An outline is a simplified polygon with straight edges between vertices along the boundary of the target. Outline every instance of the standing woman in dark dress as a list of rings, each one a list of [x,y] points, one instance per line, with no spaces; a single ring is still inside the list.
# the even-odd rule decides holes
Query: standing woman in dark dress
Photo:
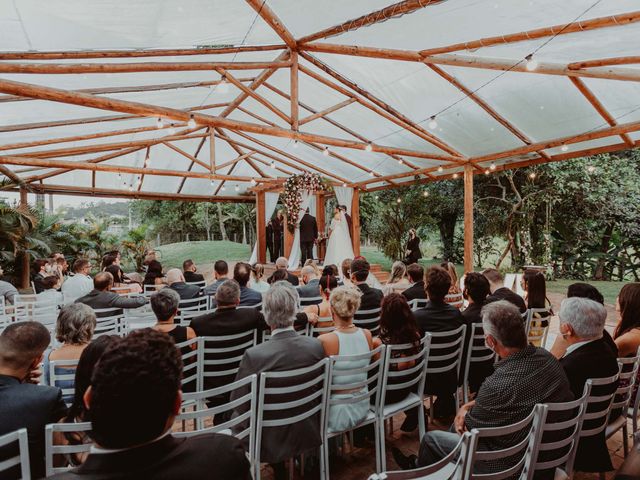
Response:
[[[422,258],[422,254],[420,248],[420,240],[417,236],[416,231],[413,227],[409,231],[409,238],[406,247],[405,251],[406,257],[404,263],[408,265],[419,262],[417,261]]]
[[[272,220],[273,236],[273,257],[276,259],[283,255],[284,250],[283,246],[284,238],[284,226],[285,221],[284,216],[281,211],[278,211],[276,217]]]

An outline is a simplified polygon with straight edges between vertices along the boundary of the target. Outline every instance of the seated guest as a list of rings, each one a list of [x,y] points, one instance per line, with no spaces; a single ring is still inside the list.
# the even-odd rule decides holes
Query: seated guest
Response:
[[[57,275],[52,275],[44,278],[41,283],[43,290],[35,296],[38,303],[45,303],[58,305],[62,305],[64,302],[63,294],[58,290],[61,285],[60,279]]]
[[[239,306],[252,306],[260,304],[262,301],[262,294],[259,292],[248,287],[251,274],[251,266],[247,263],[243,262],[239,262],[235,264],[233,277],[240,287],[240,301]]]
[[[83,303],[93,308],[94,310],[115,308],[128,309],[138,308],[146,303],[146,299],[142,296],[134,297],[124,297],[110,291],[113,284],[113,278],[111,274],[107,272],[99,272],[94,279],[94,289],[86,295],[77,299],[75,303]]]
[[[276,282],[264,295],[263,306],[264,315],[272,333],[270,340],[248,349],[243,356],[236,379],[241,379],[253,374],[259,375],[263,372],[295,370],[311,366],[323,359],[325,355],[322,345],[317,339],[299,335],[294,331],[293,326],[299,302],[299,298],[295,288],[285,281]],[[263,431],[263,439],[260,452],[260,457],[262,461],[272,464],[276,470],[276,479],[287,478],[283,461],[321,445],[320,424],[318,416],[313,416],[288,426],[268,428]],[[232,400],[243,396],[246,391],[236,390],[232,395]],[[247,409],[246,405],[235,410],[234,415],[242,415]],[[246,426],[242,425],[237,430],[242,431]]]
[[[218,287],[227,280],[229,279],[228,276],[229,271],[227,262],[223,260],[219,260],[214,263],[214,282],[211,284],[206,286],[203,290],[204,295],[210,296],[214,296]]]
[[[48,264],[47,260],[43,259],[37,259],[33,261],[32,270],[34,273],[32,277],[32,280],[36,294],[41,293],[44,289],[42,284],[42,280],[50,274],[46,270]]]
[[[424,308],[417,309],[414,313],[418,327],[422,335],[428,332],[447,332],[457,329],[465,323],[459,309],[446,303],[445,298],[451,287],[451,278],[447,271],[441,267],[433,266],[426,271],[425,289],[429,299]],[[456,406],[454,396],[459,381],[456,370],[427,375],[426,392],[437,396],[433,406],[435,419],[447,419],[455,414]],[[431,340],[433,344],[437,343],[448,343],[457,339],[451,336]],[[404,426],[409,429],[417,427],[417,417],[414,423],[410,422]],[[442,365],[433,364],[434,369]]]
[[[150,298],[150,305],[156,317],[157,322],[153,329],[168,334],[174,341],[177,344],[196,338],[196,334],[192,328],[179,325],[174,323],[175,316],[177,315],[180,301],[180,297],[178,293],[170,288],[164,288],[152,294]],[[184,347],[180,350],[183,355],[187,353],[192,349],[195,349],[195,344],[191,347]]]
[[[385,286],[381,289],[385,295],[392,293],[400,293],[409,287],[410,283],[407,277],[407,267],[402,261],[397,261],[392,264],[391,275]]]
[[[271,275],[267,281],[271,286],[275,283],[282,281],[287,281],[288,276],[288,272],[284,270],[275,270],[273,274]]]
[[[373,339],[373,349],[381,345],[402,345],[407,344],[413,346],[408,349],[395,352],[393,358],[400,358],[413,355],[419,352],[419,347],[421,339],[421,335],[416,323],[415,318],[406,300],[401,294],[391,293],[384,298],[381,305],[380,330],[378,336]],[[411,391],[415,392],[416,388],[413,386],[408,389],[390,390],[386,391],[385,404],[397,403],[405,399]],[[414,366],[416,361],[393,364],[396,371],[405,370]],[[397,378],[389,377],[389,385],[399,383]],[[402,382],[407,382],[410,378],[402,377]]]
[[[490,285],[488,280],[483,274],[475,272],[469,272],[464,279],[464,285],[463,296],[469,303],[467,307],[462,313],[463,320],[467,327],[465,343],[465,352],[463,356],[463,362],[465,361],[468,347],[468,340],[471,334],[471,328],[472,324],[482,324],[481,310],[487,302],[487,297],[490,292]],[[484,362],[475,362],[471,364],[468,378],[470,391],[476,393],[486,377],[492,374],[494,370],[493,365],[494,361],[492,359]],[[484,346],[484,340],[474,343],[474,346]],[[463,379],[464,369],[464,364],[460,371]],[[479,354],[492,353],[489,351],[480,351]]]
[[[55,257],[54,257],[58,266],[58,270],[63,277],[67,275],[68,271],[69,265],[65,257],[61,254],[56,254],[59,256]]]
[[[74,378],[74,394],[71,399],[71,405],[66,415],[59,423],[80,423],[88,420],[88,412],[85,407],[84,396],[89,386],[94,367],[106,349],[121,339],[115,335],[103,335],[88,343],[80,356]],[[87,432],[54,432],[54,445],[80,445],[93,443]],[[86,459],[88,452],[67,454],[62,459],[54,458],[54,466],[78,466]]]
[[[59,421],[66,413],[67,409],[63,400],[60,388],[38,385],[39,366],[43,357],[43,353],[50,342],[50,334],[46,327],[35,321],[10,323],[0,334],[0,436],[22,428],[28,428],[30,465],[32,478],[41,478],[45,475],[44,448],[44,431],[45,425]],[[9,478],[19,478],[21,472],[18,467],[3,473]],[[0,450],[0,461],[11,455],[11,451],[4,448]]]
[[[18,292],[14,285],[4,280],[0,280],[0,298],[3,298],[5,305],[14,303],[14,297]],[[1,266],[0,269],[0,277],[1,279],[4,273]]]
[[[91,265],[89,261],[85,259],[77,259],[73,264],[73,268],[74,275],[69,277],[64,283],[61,288],[64,298],[65,303],[73,303],[76,299],[89,293],[93,288],[93,281],[89,275],[91,267]]]
[[[618,323],[615,329],[614,337],[620,357],[636,356],[635,355],[640,344],[640,283],[630,283],[623,286],[616,300],[616,310],[618,314]]]
[[[265,292],[269,289],[270,285],[267,281],[264,280],[264,265],[257,263],[252,266],[252,276],[249,285],[249,287],[261,293]]]
[[[340,269],[341,274],[339,283],[346,286],[352,286],[351,279],[350,281],[351,275],[351,269],[352,259],[348,258],[344,260],[343,259]]]
[[[365,311],[380,308],[381,302],[384,296],[382,291],[368,285],[367,281],[370,271],[370,265],[368,261],[362,257],[360,257],[353,260],[351,266],[351,282],[361,291],[362,295],[360,301],[359,310]]]
[[[320,276],[321,272],[315,260],[314,260],[310,258],[305,261],[303,267],[308,266],[312,267],[317,278]]]
[[[284,257],[280,257],[275,261],[276,270],[281,270],[285,271],[287,275],[286,279],[291,285],[295,286],[299,286],[299,280],[297,276],[288,271],[288,260]],[[272,283],[271,277],[267,282]]]
[[[163,273],[163,269],[161,263],[156,260],[153,260],[148,263],[147,267],[147,271],[144,278],[143,285],[156,285],[156,286],[165,284],[165,278]]]
[[[443,262],[440,266],[447,271],[451,279],[450,290],[449,288],[448,294],[453,295],[458,295],[462,293],[459,284],[459,282],[455,265],[451,262]]]
[[[50,362],[61,360],[78,360],[84,350],[91,341],[96,325],[96,315],[92,308],[83,304],[70,304],[61,308],[56,323],[56,340],[62,344],[46,354],[44,360],[43,371],[46,384],[50,384]],[[60,366],[55,368],[57,376],[76,372],[74,367]],[[64,389],[73,387],[73,380],[63,380],[53,385]],[[63,397],[65,402],[70,403],[73,398],[70,394]]]
[[[325,327],[333,325],[330,303],[329,300],[331,292],[338,287],[338,282],[336,277],[332,273],[331,269],[326,266],[319,280],[318,291],[319,294],[322,298],[322,302],[316,305],[309,305],[304,307],[303,311],[309,313],[316,314],[319,318],[319,320],[325,320],[318,325],[321,327]]]
[[[513,304],[518,307],[521,313],[524,313],[527,309],[524,299],[519,295],[510,289],[504,286],[504,278],[500,272],[496,269],[491,268],[483,270],[482,274],[489,280],[491,294],[487,298],[487,303],[501,300],[505,300]]]
[[[574,297],[563,300],[559,313],[559,330],[568,345],[565,355],[559,360],[566,374],[575,398],[582,396],[586,381],[590,378],[600,378],[614,376],[618,371],[617,356],[603,339],[603,332],[607,314],[606,309],[598,303],[590,299]],[[599,434],[580,439],[574,465],[577,471],[596,472],[605,472],[613,469],[605,438],[604,428]],[[584,429],[596,428],[602,425],[603,421],[585,421]],[[603,395],[611,393],[611,389],[605,392],[600,386],[592,394]]]
[[[90,386],[83,397],[93,423],[90,435],[94,442],[91,452],[82,465],[72,470],[53,476],[61,479],[90,478],[112,479],[135,478],[208,478],[215,472],[215,477],[222,479],[250,479],[250,466],[240,441],[229,435],[206,433],[188,438],[175,438],[170,434],[175,416],[180,413],[182,397],[180,389],[183,363],[173,341],[164,334],[150,329],[135,330],[105,351],[94,369]]]
[[[112,274],[114,281],[112,288],[118,289],[117,293],[123,294],[128,293],[133,293],[137,294],[142,292],[142,287],[137,283],[133,282],[128,278],[124,274],[122,270],[118,264],[113,263],[105,268],[104,271]]]
[[[125,274],[121,267],[121,254],[118,250],[114,250],[106,253],[103,257],[102,266],[103,271],[106,271],[109,266],[115,265],[119,271],[119,280],[122,280],[118,283],[129,283],[130,281],[129,277]]]
[[[550,301],[546,298],[546,284],[544,274],[536,270],[528,269],[523,274],[521,280],[521,285],[525,293],[524,299],[528,309],[534,308],[539,309],[543,308],[547,310],[546,312],[537,312],[533,314],[533,318],[530,325],[529,336],[532,337],[540,336],[545,328],[549,326],[549,317],[553,314]],[[535,345],[540,347],[539,340],[531,340]]]
[[[204,282],[204,275],[197,273],[197,267],[195,263],[190,259],[188,259],[183,262],[183,274],[186,282],[191,283]]]
[[[197,285],[186,284],[182,271],[176,268],[169,270],[166,275],[166,279],[168,286],[178,294],[181,300],[187,300],[196,298],[202,296],[201,288]]]
[[[403,469],[429,465],[441,459],[454,449],[462,433],[473,429],[506,426],[526,418],[538,403],[566,402],[573,399],[569,382],[559,362],[546,350],[528,344],[525,330],[519,310],[508,301],[497,301],[484,306],[482,313],[486,343],[501,359],[495,366],[495,372],[483,382],[475,399],[461,407],[456,415],[452,431],[429,431],[422,439],[418,456],[404,457],[396,448],[392,452],[397,462]],[[529,430],[512,435],[479,439],[478,451],[499,450],[515,445],[529,435]],[[481,461],[474,465],[474,473],[490,473],[514,466],[514,457],[506,456],[486,463]]]
[[[415,299],[427,299],[427,297],[424,286],[424,270],[422,266],[414,262],[407,267],[407,273],[411,283],[411,286],[402,292],[402,294],[408,302],[409,302]]]
[[[302,285],[297,288],[300,298],[313,298],[318,297],[319,287],[319,280],[316,273],[315,269],[311,266],[306,266],[301,269],[302,281]]]

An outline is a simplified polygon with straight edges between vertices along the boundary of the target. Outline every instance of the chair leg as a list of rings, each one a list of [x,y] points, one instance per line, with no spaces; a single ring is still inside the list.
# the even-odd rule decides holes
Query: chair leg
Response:
[[[423,411],[420,410],[418,413],[418,417],[419,437],[419,442],[421,442],[423,437],[426,433],[426,428],[424,415]],[[433,408],[431,408],[430,411],[430,417],[432,414]]]
[[[432,423],[434,422],[434,399],[433,395],[431,395],[427,398],[429,398],[429,422]],[[421,413],[420,411],[419,415]]]
[[[293,480],[295,464],[295,457],[291,457],[289,461],[289,466],[288,470],[289,476],[289,480]]]
[[[376,453],[376,473],[380,474],[381,473],[386,470],[386,448],[385,441],[386,443],[385,434],[384,419],[380,419],[379,421],[374,424],[375,437]]]
[[[624,456],[626,459],[628,452],[628,429],[626,421],[622,428],[623,434],[623,442]]]
[[[320,480],[328,480],[328,473],[326,468],[327,461],[325,457],[329,454],[326,450],[325,443],[329,441],[325,437],[323,444],[320,445],[319,450],[319,456],[320,462],[319,466],[320,472]]]

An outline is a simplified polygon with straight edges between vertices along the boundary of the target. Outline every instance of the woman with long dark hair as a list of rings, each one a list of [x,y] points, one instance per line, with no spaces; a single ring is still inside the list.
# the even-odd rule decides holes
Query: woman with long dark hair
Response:
[[[619,357],[634,356],[640,344],[640,283],[629,283],[622,288],[616,300],[616,310],[618,314],[619,320],[614,333],[614,340],[618,348]]]
[[[413,263],[417,263],[420,258],[422,258],[422,253],[420,249],[420,238],[418,237],[415,229],[411,228],[409,231],[409,237],[406,245],[405,252],[405,258],[403,262],[407,265],[409,265]]]
[[[537,312],[533,314],[533,319],[531,324],[529,333],[530,337],[539,337],[542,333],[542,329],[548,327],[548,319],[553,313],[551,304],[546,295],[546,281],[543,273],[539,271],[529,269],[524,272],[521,282],[521,286],[525,292],[524,299],[528,309],[535,308],[546,308],[547,312]],[[539,342],[531,341],[536,346],[543,346],[538,344]]]
[[[338,287],[337,277],[333,275],[333,269],[329,266],[325,266],[319,281],[319,292],[322,299],[322,303],[315,305],[309,305],[304,308],[304,312],[316,314],[319,318],[317,327],[325,327],[332,326],[333,322],[331,312],[331,308],[329,300],[331,292]]]
[[[143,285],[159,285],[164,283],[164,277],[163,270],[162,266],[160,262],[156,260],[151,260],[148,264],[147,268],[147,272],[144,278]]]

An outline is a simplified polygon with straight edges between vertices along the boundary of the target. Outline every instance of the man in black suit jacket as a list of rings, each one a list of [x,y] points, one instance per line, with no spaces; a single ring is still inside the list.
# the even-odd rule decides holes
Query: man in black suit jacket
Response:
[[[181,300],[187,300],[196,298],[202,296],[202,289],[197,285],[191,285],[186,283],[182,272],[179,269],[175,268],[169,270],[166,275],[167,282],[170,288],[178,293]]]
[[[302,279],[303,286],[299,286],[297,289],[300,298],[316,298],[320,296],[319,278],[317,278],[316,271],[313,266],[309,265],[303,267],[301,271]]]
[[[316,218],[310,215],[308,207],[305,213],[299,224],[300,234],[301,260],[303,267],[307,259],[313,259],[313,246],[318,237],[318,230]]]
[[[424,276],[424,270],[422,266],[414,262],[407,267],[407,273],[412,283],[412,286],[403,291],[402,294],[408,302],[409,302],[415,299],[426,299],[427,297],[425,289]]]
[[[317,339],[299,335],[293,329],[293,320],[298,307],[298,295],[294,288],[285,282],[277,282],[264,294],[263,310],[272,332],[270,340],[247,350],[243,356],[237,376],[237,380],[253,374],[259,375],[263,372],[286,371],[307,367],[316,364],[325,357],[323,347]],[[283,461],[311,449],[317,448],[321,444],[319,416],[316,415],[286,427],[264,428],[260,455],[261,461],[267,462],[273,465],[276,472],[276,479],[286,478]],[[237,390],[232,393],[232,399],[245,395],[247,391]],[[246,408],[235,409],[234,415],[240,415],[245,412]],[[292,416],[296,415],[295,407],[288,414]],[[304,381],[297,377],[296,382]],[[320,370],[313,375],[319,374]]]
[[[586,298],[573,297],[563,300],[559,313],[560,331],[569,347],[560,362],[567,376],[575,398],[581,398],[587,379],[613,376],[618,372],[617,355],[602,337],[607,314],[606,310],[601,304]],[[575,462],[576,471],[601,472],[613,469],[605,438],[605,430],[598,434],[580,439]],[[594,387],[593,395],[605,395],[613,392],[613,388]],[[585,421],[584,429],[597,428],[603,422]]]
[[[482,274],[486,277],[490,284],[491,295],[487,296],[487,303],[503,300],[507,301],[518,307],[521,313],[524,313],[527,309],[524,299],[519,295],[508,288],[504,286],[504,279],[502,275],[498,270],[491,268],[483,270]]]
[[[447,271],[440,267],[434,266],[429,268],[426,274],[426,290],[429,300],[424,308],[416,310],[414,314],[418,327],[423,335],[426,332],[447,332],[457,329],[465,323],[460,310],[444,302],[452,281]],[[448,418],[455,414],[456,408],[454,396],[458,383],[458,376],[455,370],[428,375],[426,381],[426,392],[437,396],[434,406],[434,417],[439,418]],[[441,343],[448,343],[456,339],[453,335],[432,340],[432,344]],[[430,366],[434,368],[441,366],[440,362],[430,362]],[[442,352],[438,355],[443,355],[448,352]]]
[[[351,280],[354,285],[361,290],[362,294],[359,311],[373,310],[374,309],[380,308],[381,303],[384,296],[381,290],[369,286],[366,281],[370,271],[370,263],[363,257],[358,257],[351,263]]]
[[[44,425],[58,422],[66,413],[67,409],[62,399],[62,391],[56,387],[37,385],[38,378],[34,376],[42,360],[43,353],[50,343],[50,333],[41,323],[29,321],[13,323],[6,327],[0,336],[0,436],[22,428],[27,428],[28,434],[31,474],[33,478],[39,478],[45,475],[44,458]],[[19,468],[0,473],[0,478],[19,478]],[[12,448],[0,448],[0,461],[16,453]]]
[[[85,401],[91,412],[92,429],[90,435],[94,442],[91,452],[82,466],[52,477],[60,479],[141,479],[210,478],[234,480],[251,478],[250,466],[240,441],[232,436],[219,434],[204,434],[189,438],[175,438],[170,434],[174,419],[180,411],[182,398],[180,389],[182,366],[180,354],[171,338],[164,333],[150,329],[135,330],[107,350],[94,370],[91,385],[85,396]]]
[[[77,299],[75,303],[83,303],[95,309],[108,309],[112,308],[129,309],[137,308],[146,304],[147,300],[144,296],[128,297],[121,296],[109,290],[113,284],[113,276],[108,272],[100,272],[94,278],[94,289],[86,295]]]
[[[197,273],[197,267],[194,262],[190,259],[183,261],[183,271],[184,277],[186,282],[192,283],[197,282],[204,282],[204,275]]]
[[[283,270],[286,272],[287,276],[286,280],[293,286],[299,286],[299,280],[297,276],[288,271],[288,260],[284,257],[278,257],[275,263],[277,270]],[[269,284],[272,283],[271,277],[267,280]]]

